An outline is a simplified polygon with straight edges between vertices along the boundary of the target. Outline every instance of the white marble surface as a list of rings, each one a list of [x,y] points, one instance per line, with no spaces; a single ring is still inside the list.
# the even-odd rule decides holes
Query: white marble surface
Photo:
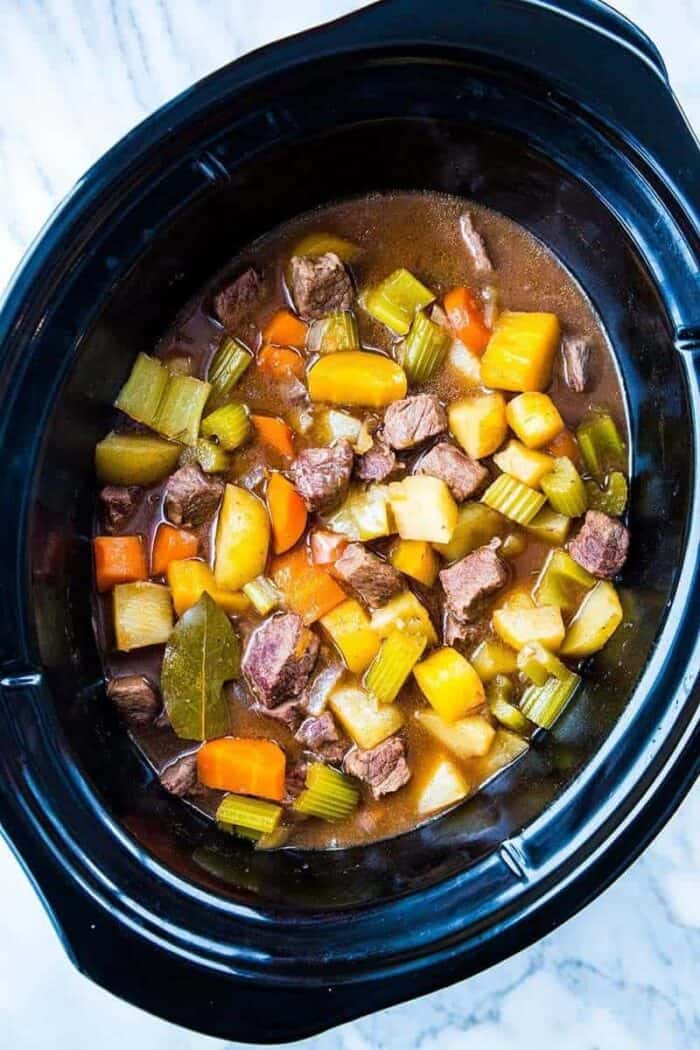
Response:
[[[535,946],[475,979],[297,1045],[320,1050],[483,1050],[527,1050],[561,1044],[569,1050],[689,1050],[700,1045],[700,1014],[697,991],[700,974],[700,792],[695,791],[635,867],[590,907]],[[0,0],[0,288],[5,283],[32,237],[83,170],[131,126],[197,78],[261,43],[362,6],[351,0]],[[90,984],[72,969],[31,887],[8,850],[0,840],[0,1050],[43,1050],[52,1046],[107,1050],[194,1050],[227,1045],[176,1028],[137,1011]],[[700,0],[620,0],[617,6],[649,32],[666,58],[673,85],[695,127],[700,129],[700,76],[696,49],[700,35]]]

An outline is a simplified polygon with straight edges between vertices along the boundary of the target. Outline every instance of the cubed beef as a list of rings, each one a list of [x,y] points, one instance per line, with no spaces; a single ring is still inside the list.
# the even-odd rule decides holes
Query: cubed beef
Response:
[[[356,464],[356,475],[361,481],[381,482],[387,479],[396,468],[396,457],[394,451],[380,438],[375,436],[373,446],[365,453],[358,457]]]
[[[476,273],[481,274],[487,274],[493,272],[493,266],[485,245],[483,237],[475,228],[470,212],[464,212],[460,217],[460,231],[464,242],[471,257]]]
[[[161,705],[156,692],[152,686],[144,676],[135,674],[111,679],[107,684],[106,690],[108,696],[128,724],[137,727],[147,726],[153,722],[159,713]]]
[[[409,781],[411,774],[406,760],[404,742],[398,737],[391,737],[370,750],[364,750],[354,747],[346,754],[343,765],[345,772],[360,779],[369,785],[375,798],[397,791]]]
[[[326,711],[320,716],[311,716],[305,719],[296,734],[296,739],[303,745],[306,750],[321,760],[336,764],[341,762],[350,745],[341,735],[330,712]]]
[[[385,440],[392,448],[400,450],[411,448],[432,437],[444,432],[447,428],[447,419],[446,414],[437,397],[430,394],[418,394],[390,404],[386,409],[383,432]]]
[[[375,608],[384,604],[402,587],[401,576],[395,568],[366,549],[362,543],[350,543],[336,562],[333,568],[335,575],[352,588],[369,607]]]
[[[173,795],[180,797],[193,792],[197,785],[197,753],[195,752],[180,757],[166,767],[159,775],[160,782],[166,791]]]
[[[423,456],[415,469],[415,473],[430,475],[444,481],[448,486],[455,500],[461,502],[475,495],[485,484],[489,477],[489,471],[477,461],[466,455],[449,443],[441,442],[436,445]]]
[[[192,527],[202,524],[213,516],[221,500],[225,487],[222,479],[205,474],[197,464],[187,464],[176,471],[167,481],[164,493],[164,510],[166,518],[176,526]]]
[[[249,267],[223,288],[214,298],[214,307],[217,316],[225,328],[232,331],[236,329],[241,319],[257,302],[261,291],[261,279],[255,268]]]
[[[304,690],[318,654],[319,641],[315,633],[305,626],[301,618],[293,613],[284,613],[271,616],[254,631],[248,641],[242,663],[242,669],[255,695],[265,708],[277,707],[286,701],[297,700]]]
[[[447,612],[452,614],[458,620],[467,623],[475,619],[479,612],[484,599],[504,586],[508,579],[508,570],[506,565],[496,552],[501,540],[495,540],[466,556],[448,568],[441,571],[439,576],[445,595]]]
[[[626,560],[629,546],[629,531],[621,522],[599,511],[589,510],[586,514],[583,524],[578,534],[569,545],[569,552],[576,562],[594,576],[612,579],[620,572]]]
[[[287,769],[285,780],[285,792],[283,803],[289,806],[299,796],[304,789],[307,771],[307,763],[304,761],[298,761]]]
[[[142,489],[138,486],[106,486],[101,490],[100,495],[105,531],[111,534],[118,533],[122,531],[135,511],[141,497]]]
[[[590,376],[591,350],[591,344],[586,338],[578,336],[563,336],[561,344],[561,353],[564,379],[567,386],[573,391],[579,393],[584,392],[588,384]]]
[[[342,440],[332,447],[308,448],[302,451],[291,466],[290,473],[297,489],[302,496],[309,511],[316,511],[329,508],[343,499],[347,491],[353,467],[354,453],[348,441]]]
[[[346,310],[352,307],[354,295],[351,278],[341,259],[334,252],[328,252],[317,257],[295,256],[291,259],[291,292],[298,313],[307,321],[321,318],[332,312]]]
[[[475,643],[481,631],[478,623],[470,623],[460,619],[447,609],[444,614],[443,631],[443,637],[445,645],[452,646],[470,646]]]

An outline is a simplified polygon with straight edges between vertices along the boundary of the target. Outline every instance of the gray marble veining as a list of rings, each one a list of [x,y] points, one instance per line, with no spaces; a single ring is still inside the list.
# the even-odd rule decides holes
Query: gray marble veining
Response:
[[[472,980],[352,1024],[302,1044],[317,1050],[538,1050],[558,1044],[570,1050],[689,1050],[700,1045],[700,795],[696,790],[641,859],[609,891],[572,920],[528,950]],[[79,0],[0,0],[0,288],[6,282],[22,253],[59,200],[98,156],[149,112],[205,74],[253,47],[361,6],[357,0]],[[28,881],[7,848],[0,842],[0,1050],[40,1050],[57,1045],[79,1050],[123,1050],[187,1050],[225,1046],[146,1016],[85,981],[72,969]],[[700,33],[700,0],[620,0],[617,6],[647,30],[663,51],[675,89],[696,128],[700,127],[700,79],[697,50]]]

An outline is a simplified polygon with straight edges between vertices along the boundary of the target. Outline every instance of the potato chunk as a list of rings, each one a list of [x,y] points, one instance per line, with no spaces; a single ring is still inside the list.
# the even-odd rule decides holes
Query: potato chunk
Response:
[[[483,685],[477,673],[464,656],[451,647],[443,647],[430,655],[413,669],[414,676],[421,690],[431,705],[446,722],[454,722],[484,703],[485,697]]]
[[[389,484],[389,496],[392,510],[399,535],[403,539],[442,543],[448,543],[452,536],[457,522],[457,506],[446,483],[439,479],[426,475],[406,477],[403,481]]]
[[[508,403],[506,413],[508,424],[528,449],[536,449],[549,444],[564,428],[564,422],[555,404],[547,394],[535,391],[520,394]]]
[[[463,760],[486,755],[490,749],[496,735],[496,731],[489,721],[481,715],[468,716],[453,722],[447,722],[435,712],[418,710],[414,713],[416,719],[433,737]]]
[[[479,459],[494,453],[505,439],[507,432],[506,407],[505,399],[499,392],[475,394],[455,401],[448,407],[448,416],[449,428],[463,449],[474,459]]]
[[[380,646],[381,640],[378,634],[372,629],[368,615],[356,599],[349,599],[337,606],[320,619],[320,623],[336,646],[350,671],[356,674],[364,672],[372,661]]]
[[[527,608],[511,606],[495,610],[492,617],[493,628],[502,640],[508,645],[517,650],[521,649],[530,642],[538,642],[547,649],[553,652],[559,649],[564,639],[565,631],[560,609],[550,606]]]
[[[494,462],[500,470],[514,477],[525,485],[535,489],[539,489],[542,478],[554,469],[554,457],[527,447],[519,441],[511,440],[502,451],[494,455]]]
[[[468,783],[462,773],[453,762],[446,758],[440,758],[431,769],[426,778],[417,800],[417,811],[419,815],[424,816],[431,814],[455,804],[463,799],[468,795],[470,788]]]
[[[499,318],[481,362],[482,382],[489,387],[512,391],[541,391],[547,388],[551,380],[553,362],[560,340],[560,328],[558,319],[555,314],[542,312],[524,312],[504,311]]]
[[[403,723],[403,717],[398,706],[394,704],[380,704],[362,688],[355,686],[344,686],[335,689],[329,699],[329,706],[353,741],[364,750],[370,750],[400,729]]]
[[[216,538],[214,572],[217,585],[223,589],[238,591],[246,584],[265,571],[270,539],[270,523],[266,507],[254,494],[236,485],[227,484],[219,516]]]
[[[617,629],[623,618],[623,611],[616,590],[609,581],[600,581],[586,596],[572,621],[561,649],[562,655],[578,658],[591,655],[602,648]]]

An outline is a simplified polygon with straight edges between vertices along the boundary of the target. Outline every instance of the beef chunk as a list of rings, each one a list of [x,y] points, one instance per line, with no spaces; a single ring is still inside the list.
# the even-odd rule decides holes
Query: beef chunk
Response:
[[[469,646],[475,643],[478,637],[482,633],[478,624],[466,622],[458,618],[448,609],[445,613],[444,617],[443,632],[444,643],[449,646],[461,645],[462,646]]]
[[[307,763],[304,761],[299,761],[287,770],[285,781],[285,792],[283,803],[289,805],[295,800],[304,789],[307,771]]]
[[[569,552],[576,562],[594,576],[612,579],[620,572],[626,560],[629,546],[629,531],[621,522],[599,511],[589,510],[586,514],[583,525],[575,538],[569,545]]]
[[[396,467],[396,456],[392,449],[380,438],[375,438],[372,448],[358,458],[356,466],[356,476],[363,481],[382,482],[392,474]]]
[[[508,579],[508,569],[496,552],[501,540],[495,540],[464,557],[453,565],[438,574],[445,594],[447,612],[462,623],[469,623],[475,619],[479,612],[483,599],[503,587]]]
[[[444,481],[448,486],[455,500],[461,502],[475,495],[484,485],[490,476],[488,470],[478,462],[463,453],[454,446],[446,442],[441,442],[434,446],[420,461],[415,469],[415,473],[431,475]]]
[[[197,753],[195,752],[180,757],[165,768],[159,775],[160,782],[166,791],[173,795],[180,797],[192,793],[197,785]]]
[[[248,641],[242,663],[242,669],[260,703],[266,708],[274,708],[286,701],[297,700],[303,692],[317,657],[319,646],[318,637],[304,625],[300,617],[292,612],[270,616],[255,630]]]
[[[384,421],[384,438],[392,448],[401,450],[410,448],[445,431],[447,427],[447,418],[444,410],[436,396],[429,394],[418,394],[390,404],[386,410]]]
[[[224,490],[224,482],[220,478],[206,475],[197,464],[188,464],[179,469],[168,479],[164,494],[164,509],[166,518],[176,526],[192,527],[202,524],[213,516],[221,500]]]
[[[302,743],[305,749],[320,759],[332,763],[340,763],[348,749],[350,745],[340,734],[331,713],[327,711],[318,717],[312,716],[305,719],[296,734],[296,739]]]
[[[100,500],[102,504],[102,511],[106,532],[112,534],[122,531],[136,509],[139,502],[142,490],[139,486],[105,486],[100,493]]]
[[[350,543],[333,567],[335,575],[357,592],[366,604],[373,609],[386,603],[401,587],[401,576],[395,568],[369,551],[360,543]]]
[[[354,747],[346,754],[343,765],[345,772],[362,780],[370,786],[374,797],[378,799],[382,796],[396,791],[407,783],[411,775],[405,756],[404,742],[398,737],[391,737],[370,750],[364,750]]]
[[[340,258],[334,252],[328,252],[317,257],[295,256],[291,259],[291,286],[292,296],[298,313],[306,320],[319,319],[334,311],[349,310],[353,303],[354,294],[350,275]]]
[[[493,266],[485,246],[484,240],[474,226],[471,214],[465,211],[460,217],[460,231],[464,242],[472,259],[475,271],[479,274],[487,274],[493,272]]]
[[[292,465],[290,471],[294,484],[302,496],[310,512],[326,509],[343,499],[347,491],[353,467],[354,453],[348,441],[342,440],[332,447],[308,448],[302,451]]]
[[[564,336],[561,343],[561,353],[564,379],[567,386],[573,391],[579,393],[584,392],[590,377],[591,346],[588,340],[582,337],[574,336]]]
[[[137,727],[147,726],[153,722],[158,714],[161,706],[157,694],[146,678],[137,674],[111,679],[107,685],[107,694],[121,715],[129,725]]]
[[[261,288],[261,278],[255,269],[251,267],[244,271],[218,293],[214,299],[214,308],[217,316],[227,330],[234,330],[242,318],[255,304],[260,296]]]

